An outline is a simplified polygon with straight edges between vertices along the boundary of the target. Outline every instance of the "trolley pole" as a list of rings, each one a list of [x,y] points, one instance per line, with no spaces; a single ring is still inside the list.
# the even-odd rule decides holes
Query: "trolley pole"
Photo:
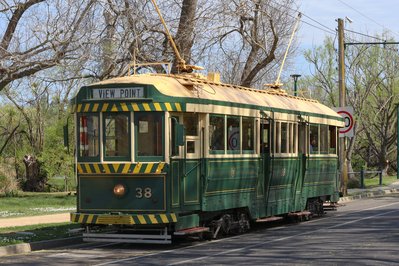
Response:
[[[345,64],[344,51],[345,47],[344,40],[344,20],[339,18],[338,21],[338,40],[339,60],[338,65],[339,63],[339,107],[346,107],[346,101],[345,78]],[[346,157],[346,149],[345,144],[346,137],[340,137],[339,140],[339,151],[340,173],[340,182],[341,180],[340,190],[343,195],[347,195],[347,189],[348,177]]]

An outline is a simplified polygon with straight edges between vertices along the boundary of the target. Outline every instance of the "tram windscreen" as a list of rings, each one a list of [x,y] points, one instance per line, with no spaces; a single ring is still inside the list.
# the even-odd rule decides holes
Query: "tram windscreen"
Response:
[[[79,153],[80,157],[95,157],[99,156],[99,120],[98,115],[86,114],[88,115],[83,115],[79,117],[80,130],[80,134],[79,143],[80,141],[79,149]]]
[[[162,145],[162,113],[157,113],[145,112],[141,113],[137,112],[135,115],[135,125],[137,129],[137,144],[136,142],[138,156],[162,156],[163,152]]]
[[[105,156],[108,157],[118,156],[119,157],[129,157],[130,145],[129,122],[129,118],[128,114],[109,114],[105,116]]]

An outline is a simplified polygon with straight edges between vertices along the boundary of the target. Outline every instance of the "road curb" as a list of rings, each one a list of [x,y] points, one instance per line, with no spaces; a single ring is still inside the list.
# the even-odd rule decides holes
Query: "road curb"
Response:
[[[341,203],[356,200],[364,198],[368,198],[385,195],[399,192],[399,189],[393,188],[389,189],[387,189],[371,191],[365,191],[358,194],[344,197],[341,197],[338,202]]]
[[[78,236],[76,237],[71,237],[52,240],[48,240],[29,243],[24,243],[0,247],[0,257],[3,256],[20,254],[24,253],[28,253],[34,251],[53,248],[61,247],[76,244],[83,243],[82,236]]]

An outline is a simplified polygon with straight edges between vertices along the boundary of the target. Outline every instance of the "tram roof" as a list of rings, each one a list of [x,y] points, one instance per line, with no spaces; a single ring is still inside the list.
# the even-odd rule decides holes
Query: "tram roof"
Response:
[[[201,75],[195,74],[168,75],[164,74],[140,74],[115,78],[106,80],[89,85],[88,87],[129,84],[152,85],[161,93],[167,96],[174,97],[201,99],[205,100],[218,101],[248,105],[254,105],[264,107],[287,110],[317,114],[332,117],[336,117],[337,120],[341,120],[342,117],[330,108],[322,104],[315,100],[298,97],[289,95],[282,90],[270,89],[260,90],[228,84],[210,81]]]

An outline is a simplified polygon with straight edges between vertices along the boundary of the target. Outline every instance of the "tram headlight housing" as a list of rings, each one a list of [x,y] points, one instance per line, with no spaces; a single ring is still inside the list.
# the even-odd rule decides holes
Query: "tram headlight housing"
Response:
[[[120,197],[124,196],[127,190],[125,186],[122,184],[116,184],[113,189],[113,192],[115,196]]]

